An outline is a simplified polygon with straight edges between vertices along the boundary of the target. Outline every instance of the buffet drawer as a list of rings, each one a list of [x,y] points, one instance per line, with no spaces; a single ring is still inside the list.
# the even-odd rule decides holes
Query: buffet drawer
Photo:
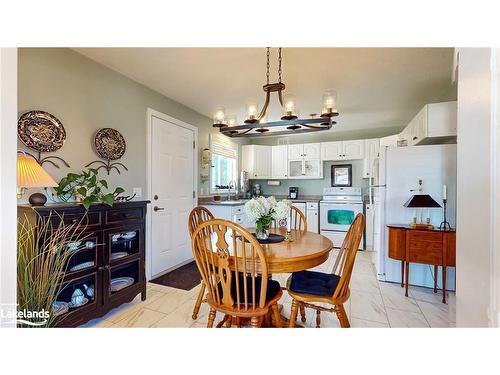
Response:
[[[144,219],[145,214],[145,210],[140,207],[132,207],[128,208],[123,208],[111,209],[104,212],[106,216],[105,221],[106,224],[114,224],[118,223],[122,224],[128,221],[139,221]]]

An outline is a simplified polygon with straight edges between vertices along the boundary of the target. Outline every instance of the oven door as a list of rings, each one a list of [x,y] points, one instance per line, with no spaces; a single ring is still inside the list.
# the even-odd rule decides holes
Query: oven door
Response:
[[[363,211],[363,204],[347,203],[338,203],[320,202],[320,230],[326,230],[347,232],[357,214]]]

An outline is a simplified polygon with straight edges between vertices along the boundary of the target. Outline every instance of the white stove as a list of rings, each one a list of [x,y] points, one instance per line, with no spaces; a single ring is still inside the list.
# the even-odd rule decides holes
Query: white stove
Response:
[[[323,200],[320,201],[320,233],[326,236],[332,240],[335,247],[340,247],[344,240],[347,232],[354,219],[358,213],[363,213],[363,205],[362,192],[361,188],[353,187],[328,187],[323,189]],[[360,242],[360,249],[363,249],[363,239]]]

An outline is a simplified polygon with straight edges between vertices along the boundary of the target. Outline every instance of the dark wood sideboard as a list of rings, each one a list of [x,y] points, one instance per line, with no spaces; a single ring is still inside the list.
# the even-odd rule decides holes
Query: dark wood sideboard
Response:
[[[87,212],[81,204],[54,204],[42,206],[18,205],[18,216],[27,218],[34,223],[41,224],[50,220],[56,228],[62,219],[66,224],[78,225],[78,230],[85,238],[69,259],[61,290],[56,300],[70,303],[74,291],[80,288],[88,302],[78,307],[70,308],[68,312],[57,317],[56,325],[62,327],[74,327],[104,315],[110,310],[132,300],[140,293],[142,300],[146,300],[145,255],[145,226],[148,201],[132,201],[128,202],[117,202],[111,207],[101,204],[92,205]],[[112,291],[111,281],[120,277],[133,278],[133,284],[116,291]],[[82,264],[88,267],[71,271],[71,268]]]
[[[438,266],[442,266],[442,289],[443,293],[442,302],[446,304],[446,271],[447,267],[456,267],[456,233],[454,229],[445,231],[437,229],[419,229],[413,228],[407,225],[388,225],[389,231],[389,258],[401,261],[401,286],[405,288],[405,296],[408,296],[409,264],[414,263],[426,264],[434,266],[434,292],[437,293],[437,274]]]

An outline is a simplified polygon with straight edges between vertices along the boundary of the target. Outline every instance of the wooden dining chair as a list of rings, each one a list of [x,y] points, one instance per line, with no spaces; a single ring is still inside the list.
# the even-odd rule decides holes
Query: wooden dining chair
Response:
[[[188,220],[188,228],[191,239],[194,232],[199,225],[204,222],[209,220],[214,219],[214,215],[207,209],[203,207],[199,206],[193,209],[190,213]],[[202,279],[200,288],[192,314],[192,319],[196,320],[202,303],[204,299],[206,288],[204,283]]]
[[[277,229],[281,227],[286,227],[287,223],[287,220],[291,220],[291,229],[303,231],[307,232],[307,220],[305,214],[298,208],[292,205],[290,208],[291,212],[290,213],[290,217],[286,219],[280,220],[278,221],[274,220],[274,228]]]
[[[242,318],[250,318],[251,327],[259,327],[268,312],[272,311],[277,328],[281,326],[280,314],[278,307],[278,301],[282,295],[282,291],[278,282],[269,278],[266,256],[262,246],[252,234],[237,224],[221,219],[213,219],[199,225],[192,236],[192,247],[195,260],[207,289],[207,301],[210,306],[207,328],[212,328],[217,311],[223,312],[225,325],[230,328],[234,317],[238,321]]]
[[[349,229],[338,254],[331,274],[311,271],[304,271],[293,273],[288,280],[287,285],[287,290],[292,299],[291,313],[289,326],[294,327],[296,323],[297,314],[299,306],[311,308],[316,310],[316,327],[319,328],[321,323],[320,316],[321,311],[331,312],[335,312],[342,328],[346,328],[351,327],[343,305],[350,295],[349,284],[358,248],[362,237],[365,224],[365,218],[363,214],[359,213],[355,218]],[[332,309],[314,304],[315,303],[326,303],[333,306]]]

